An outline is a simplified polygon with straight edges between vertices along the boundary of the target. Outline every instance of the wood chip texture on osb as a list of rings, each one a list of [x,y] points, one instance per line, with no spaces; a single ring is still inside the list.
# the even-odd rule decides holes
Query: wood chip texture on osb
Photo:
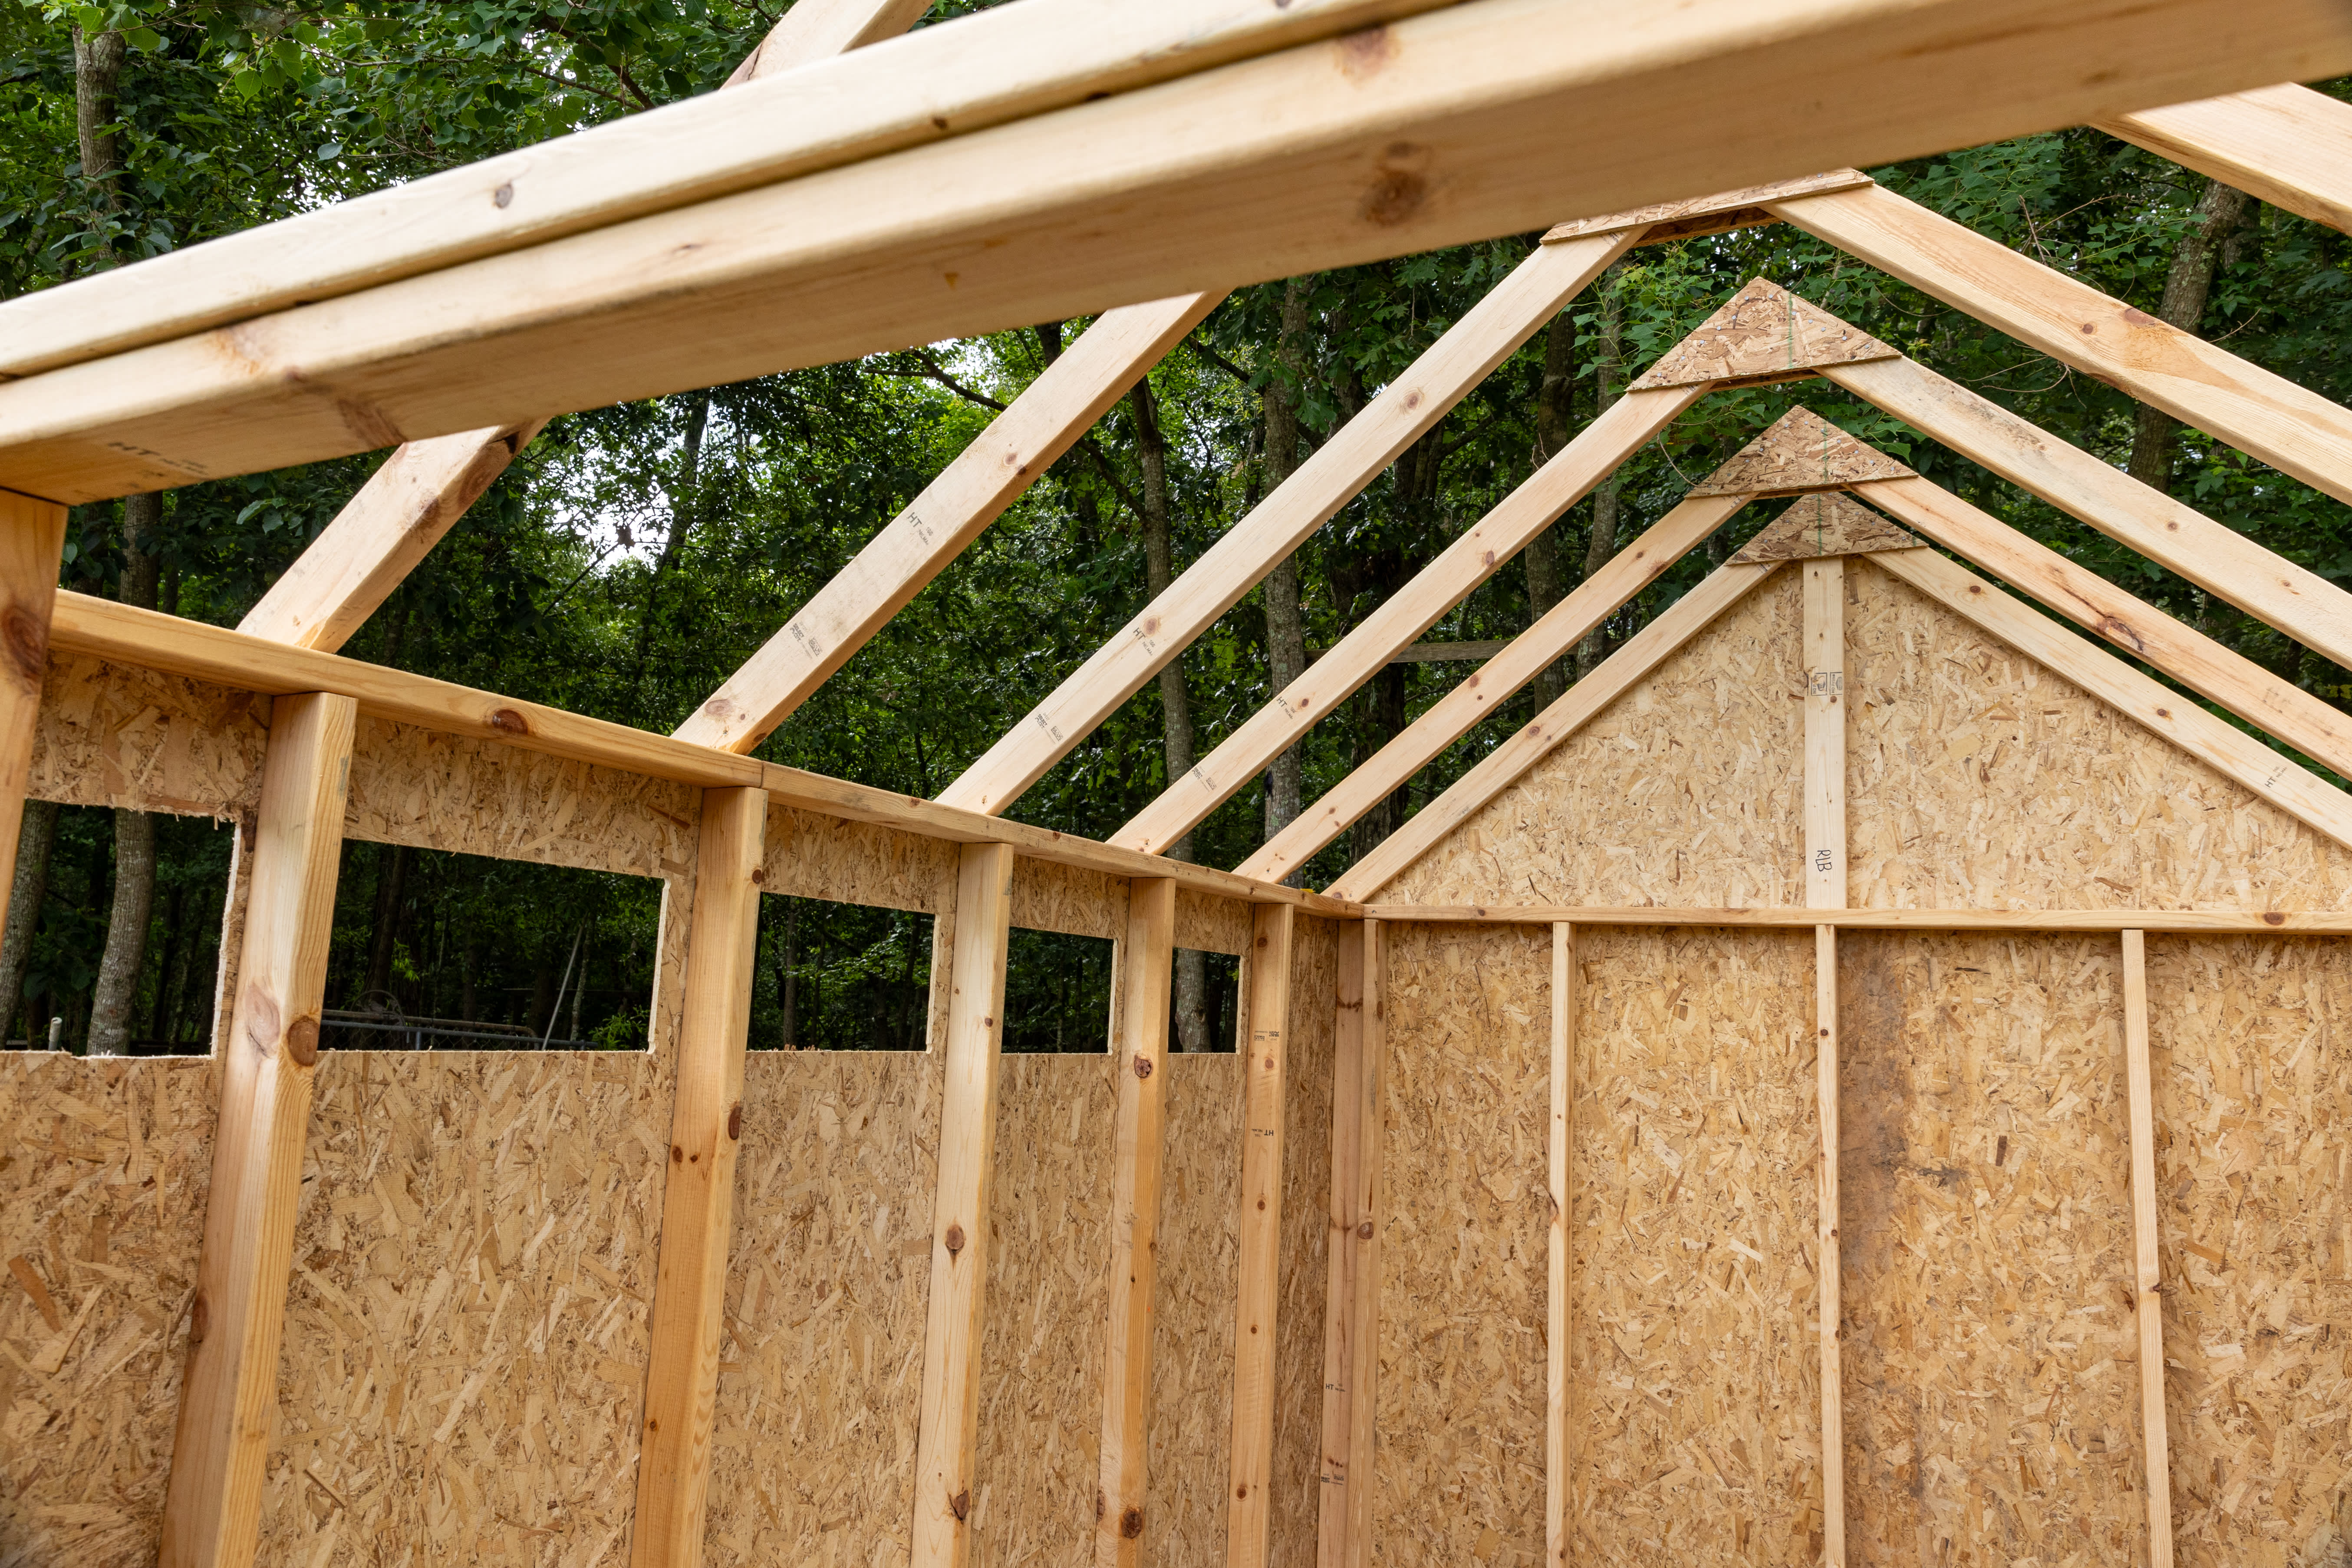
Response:
[[[1278,1276],[1274,1437],[1268,1563],[1282,1567],[1314,1563],[1321,1495],[1321,1428],[1328,1287],[1332,1105],[1339,927],[1330,921],[1300,916],[1294,925],[1290,1024],[1285,1064],[1286,1085],[1284,1137],[1282,1247]]]
[[[8,1568],[150,1568],[156,1558],[210,1168],[217,1089],[210,1061],[94,1061],[46,1053],[0,1054],[0,1237],[7,1272],[0,1278],[0,1563]]]
[[[714,1568],[789,1563],[860,1568],[908,1561],[922,1375],[942,1058],[905,1053],[751,1052],[746,1062],[743,1123],[704,1560]]]
[[[1144,1555],[1157,1568],[1222,1568],[1225,1561],[1239,1245],[1237,1227],[1243,1130],[1241,1062],[1239,1055],[1173,1055],[1167,1058],[1162,1195],[1156,1258]]]
[[[229,819],[257,809],[268,715],[269,699],[155,672],[116,666],[89,656],[53,654],[45,676],[26,794],[29,797],[72,805],[116,806]]]
[[[1756,384],[1805,374],[1811,367],[1898,357],[1895,350],[1760,277],[1748,284],[1684,340],[1672,348],[1631,384],[1633,391],[1714,383]]]
[[[280,1424],[268,1466],[259,1562],[330,1568],[494,1563],[581,1568],[625,1554],[631,1517],[670,1098],[662,1064],[644,1053],[329,1053],[319,1062],[279,1380]]]
[[[1832,489],[1872,479],[1916,477],[1912,470],[1800,405],[1794,407],[1687,493],[1693,497],[1728,495],[1764,497]]]
[[[1921,542],[1846,495],[1832,492],[1802,495],[1730,558],[1735,563],[1816,559],[1921,547]]]

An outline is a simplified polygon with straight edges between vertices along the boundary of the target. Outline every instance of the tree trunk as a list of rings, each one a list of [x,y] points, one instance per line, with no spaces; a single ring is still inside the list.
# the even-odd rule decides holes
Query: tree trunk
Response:
[[[1612,406],[1623,394],[1622,310],[1620,285],[1622,263],[1617,263],[1602,274],[1598,300],[1599,330],[1594,365],[1596,419]],[[1620,479],[1614,471],[1593,492],[1591,531],[1581,577],[1588,578],[1612,559],[1618,547]],[[1589,675],[1606,655],[1604,629],[1597,627],[1577,649],[1577,678]]]
[[[73,36],[76,75],[76,116],[79,160],[90,203],[89,219],[93,231],[105,237],[121,204],[118,176],[123,165],[119,138],[112,128],[118,121],[118,89],[128,49],[122,33],[111,29],[89,35],[77,26]],[[111,265],[110,237],[101,240],[101,248],[110,254],[100,266]]]
[[[711,407],[711,395],[707,392],[698,395],[689,406],[683,433],[679,480],[669,491],[670,517],[664,542],[652,568],[639,625],[631,690],[641,689],[663,584],[676,563],[693,525],[699,486],[699,462]]]
[[[2181,237],[2171,262],[2158,312],[2160,319],[2181,331],[2195,333],[2201,323],[2225,244],[2247,219],[2253,207],[2252,197],[2217,180],[2210,179],[2195,210],[2197,225]],[[2142,403],[2137,408],[2128,471],[2132,477],[2159,490],[2170,490],[2179,423],[2158,408]]]
[[[362,998],[390,992],[399,912],[402,905],[406,861],[404,846],[379,844],[376,856],[376,893],[369,960],[362,988]]]
[[[1293,279],[1286,288],[1277,350],[1278,367],[1262,393],[1265,432],[1264,469],[1265,492],[1270,494],[1296,470],[1301,459],[1299,407],[1308,359],[1307,335],[1312,279]],[[1275,693],[1284,690],[1306,671],[1306,652],[1298,567],[1295,556],[1286,556],[1265,578],[1264,592],[1271,686]],[[1276,757],[1270,770],[1264,813],[1264,835],[1270,840],[1298,816],[1302,804],[1302,752],[1295,744]]]
[[[789,899],[784,901],[783,920],[780,944],[779,1000],[782,1017],[782,1045],[788,1049],[798,1047],[796,949],[797,901]]]
[[[47,886],[58,809],[56,803],[29,799],[25,803],[12,893],[5,925],[0,931],[0,1039],[5,1039],[23,999],[22,991]]]
[[[143,970],[155,889],[157,822],[152,815],[126,808],[115,812],[115,895],[93,994],[89,1053],[99,1057],[128,1054],[131,1019]],[[155,609],[160,578],[161,496],[151,493],[128,497],[123,503],[124,560],[120,595],[123,603],[147,609]]]
[[[1159,422],[1155,397],[1148,379],[1139,382],[1129,396],[1141,471],[1148,595],[1154,599],[1168,589],[1174,576],[1171,513],[1166,474],[1166,440]],[[1163,736],[1167,780],[1171,784],[1190,772],[1195,762],[1195,736],[1180,655],[1166,665],[1157,678],[1163,712]],[[1174,992],[1178,1051],[1206,1050],[1203,954],[1187,950],[1176,953]],[[1190,861],[1193,855],[1189,833],[1164,851],[1170,860]]]
[[[1544,367],[1535,406],[1536,443],[1533,464],[1539,468],[1568,445],[1572,416],[1574,322],[1565,310],[1554,319],[1547,331]],[[1556,523],[1538,531],[1527,547],[1524,558],[1529,601],[1529,624],[1549,612],[1564,596],[1559,537]],[[1566,689],[1564,662],[1556,660],[1538,676],[1535,696],[1539,708],[1549,706]]]

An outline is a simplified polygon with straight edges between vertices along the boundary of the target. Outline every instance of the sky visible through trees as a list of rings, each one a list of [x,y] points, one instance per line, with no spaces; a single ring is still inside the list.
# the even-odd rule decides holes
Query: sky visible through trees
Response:
[[[782,7],[649,0],[272,7],[153,1],[92,7],[0,0],[0,290],[11,296],[716,88]],[[1086,328],[1074,320],[558,418],[344,649],[351,656],[667,732]],[[1180,572],[1530,250],[1524,236],[1239,290],[759,751],[761,756],[899,791],[935,795],[1144,605],[1154,512]],[[2352,580],[2352,518],[2341,505],[1786,226],[1635,250],[1304,545],[1295,563],[1297,628],[1308,651],[1331,647],[1743,282],[1766,277],[2335,582]],[[2089,130],[2075,129],[1871,172],[1910,198],[2336,401],[2352,395],[2352,241]],[[408,1014],[547,1026],[568,954],[588,953],[581,1037],[641,1045],[659,886],[352,844],[345,848],[330,1007],[382,998]],[[68,808],[54,822],[45,898],[8,925],[0,992],[19,1044],[63,1016],[69,1047],[201,1049],[230,829]],[[2339,708],[2352,703],[2352,676],[1819,380],[1709,396],[1426,634],[1431,642],[1507,638],[1796,401]],[[383,459],[378,454],[177,489],[146,511],[119,502],[74,510],[63,584],[232,626]],[[1165,785],[1175,695],[1198,757],[1269,698],[1289,609],[1257,589],[1182,656],[1181,692],[1149,684],[1013,808],[1015,818],[1101,837]],[[765,899],[753,1045],[919,1046],[929,921]],[[1391,665],[1301,745],[1297,790],[1310,803],[1475,665]],[[1078,942],[1016,951],[1013,991],[1035,1015],[1028,1038],[1099,1049],[1108,977]],[[1307,869],[1318,887],[1533,714],[1538,690],[1516,698]],[[1613,617],[1579,664],[1623,641],[1770,518],[1756,506]],[[1270,773],[1192,834],[1194,858],[1230,867],[1268,837]],[[1232,1006],[1223,971],[1197,982],[1195,1011]],[[138,879],[151,886],[141,941],[131,937]]]

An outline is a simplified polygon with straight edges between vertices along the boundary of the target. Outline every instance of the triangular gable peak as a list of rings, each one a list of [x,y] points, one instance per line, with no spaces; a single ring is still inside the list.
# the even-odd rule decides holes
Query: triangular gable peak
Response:
[[[1637,391],[1707,384],[1716,387],[1766,384],[1808,375],[1820,366],[1900,357],[1895,349],[1831,316],[1768,280],[1754,279],[1631,384]]]
[[[1800,405],[1794,407],[1688,493],[1693,497],[1741,495],[1758,499],[1840,489],[1870,480],[1914,478],[1915,472]]]
[[[1842,493],[1831,492],[1803,495],[1731,558],[1735,563],[1758,563],[1922,548],[1922,542]]]

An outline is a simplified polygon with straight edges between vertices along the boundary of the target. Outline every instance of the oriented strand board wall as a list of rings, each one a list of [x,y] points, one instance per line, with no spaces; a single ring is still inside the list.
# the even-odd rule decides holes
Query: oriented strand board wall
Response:
[[[1277,1329],[1269,1563],[1279,1568],[1302,1568],[1315,1562],[1320,1495],[1321,1423],[1328,1289],[1333,1073],[1336,1031],[1339,926],[1329,921],[1301,916],[1295,923],[1284,1132],[1283,1241],[1277,1285]]]
[[[1559,903],[1717,907],[1801,903],[1795,844],[1801,844],[1801,691],[1799,577],[1783,569],[1634,689],[1627,692],[1378,893],[1382,900],[1427,903]]]
[[[1002,1058],[986,1318],[980,1355],[979,1433],[971,1561],[974,1568],[1010,1568],[1078,1563],[1090,1557],[1098,1477],[1101,1383],[1107,1316],[1114,1099],[1113,1059],[1108,1055],[1009,1056]]]
[[[745,1149],[740,1164],[705,1557],[715,1567],[779,1563],[854,1568],[907,1562],[922,1375],[942,1060],[936,1053],[751,1052],[745,1066]]]
[[[630,1526],[670,1098],[660,1063],[643,1053],[334,1053],[320,1060],[279,1380],[280,1429],[269,1459],[259,1561],[325,1568],[468,1562],[577,1565],[616,1562]]]
[[[771,803],[768,816],[764,859],[765,892],[937,914],[953,907],[959,847],[875,826],[827,817]]]
[[[1154,1313],[1144,1555],[1155,1568],[1223,1568],[1225,1558],[1239,1243],[1237,1226],[1244,1119],[1239,1055],[1170,1056]]]
[[[1580,994],[1571,1131],[1570,1437],[1573,1451],[1571,1510],[1579,1561],[1623,1564],[1802,1563],[1820,1560],[1818,1351],[1814,1342],[1817,1125],[1814,1105],[1811,933],[1600,928],[1577,932]],[[1524,1437],[1539,1475],[1541,1331],[1531,1347],[1538,1411]],[[1547,1087],[1530,1084],[1521,1118],[1539,1131]]]
[[[2186,1568],[2274,1564],[2332,1568],[2352,1559],[2352,942],[2150,936],[2148,958],[2162,1235],[2177,1559]]]
[[[210,1061],[88,1061],[51,1054],[0,1054],[0,1238],[7,1272],[0,1277],[0,1563],[150,1568],[156,1556],[211,1160],[216,1090]]]
[[[1382,1564],[1445,1566],[1477,1561],[1539,1562],[1544,1552],[1545,1331],[1550,942],[1548,928],[1402,926],[1389,930],[1380,1216],[1381,1241],[1373,1538]]]
[[[2126,1563],[2145,1561],[2144,1510],[2138,1483],[2138,1414],[2118,941],[2095,938],[1845,933],[1841,937],[1841,1115],[1849,1529],[1861,1562],[1938,1568],[2007,1568],[2018,1561]]]
[[[27,792],[30,797],[73,805],[109,805],[227,818],[247,816],[257,807],[269,700],[173,676],[110,665],[93,657],[53,654],[44,681]]]

